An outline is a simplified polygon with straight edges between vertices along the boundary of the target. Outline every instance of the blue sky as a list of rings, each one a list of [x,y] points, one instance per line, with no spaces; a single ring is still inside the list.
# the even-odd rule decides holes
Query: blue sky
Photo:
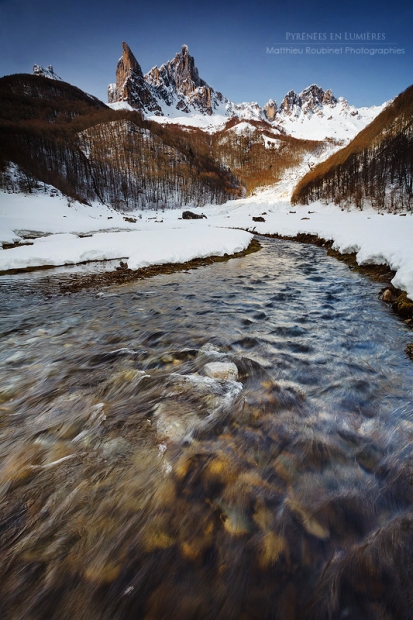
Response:
[[[383,5],[373,1],[353,0],[338,3],[319,0],[304,1],[290,0],[209,1],[197,4],[184,0],[145,2],[93,0],[37,0],[0,0],[0,75],[32,71],[32,64],[53,65],[56,72],[67,81],[106,101],[107,84],[114,81],[117,60],[121,54],[121,41],[127,41],[144,72],[172,58],[186,42],[203,79],[234,102],[257,101],[262,105],[270,98],[280,101],[289,89],[298,91],[313,83],[332,90],[336,96],[343,96],[355,106],[378,104],[395,96],[413,82],[413,41],[410,34],[413,23],[413,0],[394,0]],[[374,55],[346,52],[346,48],[405,50],[403,54]],[[381,36],[382,40],[366,41],[356,45],[348,39],[355,34]],[[274,54],[266,53],[270,47],[302,49],[294,55],[284,51]],[[318,50],[323,48],[344,48],[340,54],[322,54],[305,49]],[[297,33],[310,40],[297,42]],[[330,40],[331,34],[337,37],[334,46]],[[314,34],[320,35],[319,40],[314,40]]]

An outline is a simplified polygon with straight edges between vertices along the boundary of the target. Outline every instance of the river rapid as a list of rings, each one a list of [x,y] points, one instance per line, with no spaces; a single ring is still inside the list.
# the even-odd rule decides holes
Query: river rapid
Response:
[[[355,273],[317,247],[262,238],[263,249],[244,258],[130,284],[65,296],[52,294],[62,273],[36,274],[0,278],[0,496],[0,616],[6,620],[162,620],[411,619],[413,563],[413,365],[403,352],[412,335],[378,298],[380,286]]]

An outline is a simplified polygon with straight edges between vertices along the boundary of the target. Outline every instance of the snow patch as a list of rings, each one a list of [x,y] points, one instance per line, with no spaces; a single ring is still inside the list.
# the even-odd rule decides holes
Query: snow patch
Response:
[[[279,149],[282,144],[282,143],[279,139],[271,138],[265,135],[263,135],[264,144],[266,149]]]
[[[124,101],[120,102],[111,103],[105,104],[110,108],[114,110],[121,110],[136,111],[130,104]]]

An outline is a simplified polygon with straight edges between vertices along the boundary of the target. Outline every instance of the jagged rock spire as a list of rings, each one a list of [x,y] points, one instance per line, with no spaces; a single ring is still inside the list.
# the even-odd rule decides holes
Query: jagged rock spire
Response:
[[[173,59],[164,64],[160,68],[154,67],[144,76],[146,81],[157,86],[161,82],[166,86],[173,86],[178,94],[186,96],[193,92],[196,88],[203,87],[209,88],[207,84],[199,78],[198,68],[196,68],[194,59],[189,53],[188,45],[183,44],[181,52],[177,53]]]
[[[337,100],[330,89],[325,91],[320,87],[314,84],[305,89],[300,93],[300,97],[302,102],[303,107],[314,110],[318,107],[320,107],[326,104],[331,105],[337,103]]]
[[[171,60],[159,67],[155,67],[144,75],[139,64],[125,41],[122,45],[122,57],[118,63],[116,73],[116,84],[108,86],[108,95],[109,103],[124,101],[129,103],[132,107],[157,114],[162,113],[162,107],[168,109],[171,105],[176,109],[186,113],[195,111],[210,115],[221,104],[226,102],[222,95],[210,87],[204,80],[200,79],[193,57],[189,53],[188,45],[182,45],[181,51]]]
[[[159,113],[161,109],[150,89],[146,83],[140,66],[138,62],[126,42],[122,42],[122,56],[117,63],[116,74],[116,83],[108,86],[108,99],[109,103],[122,102],[127,102],[133,107],[140,110],[144,109]]]
[[[324,94],[323,101],[322,103],[325,104],[329,105],[333,105],[337,103],[337,100],[333,93],[331,89],[327,89]]]
[[[263,110],[264,112],[265,117],[269,122],[273,122],[277,113],[277,103],[272,99],[270,99],[264,106]]]
[[[301,107],[301,98],[294,90],[290,90],[285,96],[280,106],[280,110],[287,114],[291,114],[295,107]]]
[[[128,77],[134,76],[139,77],[144,77],[140,66],[132,52],[126,42],[122,42],[122,56],[119,60],[117,65],[116,74],[116,86],[119,87],[123,84]]]

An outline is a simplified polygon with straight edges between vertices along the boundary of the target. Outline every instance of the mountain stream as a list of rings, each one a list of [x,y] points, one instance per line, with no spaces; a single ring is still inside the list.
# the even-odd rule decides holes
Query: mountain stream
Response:
[[[0,277],[0,451],[0,616],[6,620],[81,620],[172,619],[181,620],[406,619],[411,617],[411,596],[413,533],[413,365],[402,352],[411,338],[405,325],[378,299],[380,286],[353,272],[314,246],[264,239],[261,252],[199,269],[67,296],[53,295],[53,282],[68,275],[58,272],[47,274],[49,295],[44,292],[45,273]]]

